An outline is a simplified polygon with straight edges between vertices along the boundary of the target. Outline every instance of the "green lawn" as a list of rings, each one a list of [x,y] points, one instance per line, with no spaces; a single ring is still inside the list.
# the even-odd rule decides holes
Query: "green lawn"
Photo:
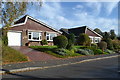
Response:
[[[23,54],[15,50],[10,47],[3,45],[2,44],[0,49],[1,49],[0,55],[2,55],[2,60],[3,64],[6,63],[17,62],[28,61],[27,57]],[[1,40],[0,42],[1,44]]]

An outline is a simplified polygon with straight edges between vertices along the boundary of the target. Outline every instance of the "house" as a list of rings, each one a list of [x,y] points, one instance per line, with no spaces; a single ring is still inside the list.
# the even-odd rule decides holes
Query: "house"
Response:
[[[25,16],[21,18],[15,22],[14,21],[14,25],[10,26],[10,28],[7,34],[8,38],[8,46],[26,46],[28,44],[33,45],[31,46],[36,45],[41,45],[41,41],[45,39],[48,41],[48,45],[53,45],[53,37],[55,37],[62,34],[63,33],[59,31],[44,23],[36,19],[35,19],[32,17],[28,15],[25,15]]]
[[[101,41],[102,37],[102,36],[94,31],[88,27],[87,26],[84,26],[80,27],[74,28],[66,29],[63,28],[59,30],[64,33],[62,34],[65,35],[72,33],[76,36],[74,37],[78,37],[80,35],[78,34],[84,33],[88,35],[91,40],[91,43],[99,43]]]

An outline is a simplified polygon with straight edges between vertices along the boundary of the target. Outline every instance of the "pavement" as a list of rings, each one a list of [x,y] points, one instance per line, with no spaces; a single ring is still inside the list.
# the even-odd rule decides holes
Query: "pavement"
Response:
[[[116,54],[106,54],[102,55],[88,56],[83,56],[71,58],[59,59],[53,60],[39,61],[33,61],[29,62],[19,63],[10,64],[2,65],[2,70],[1,68],[0,74],[4,74],[10,72],[14,72],[12,73],[16,72],[20,72],[33,70],[47,68],[55,67],[69,65],[79,63],[90,61],[98,60],[108,58],[114,57],[118,57],[119,54],[115,53]]]
[[[40,61],[53,60],[60,59],[56,57],[46,53],[42,52],[29,48],[26,46],[11,46],[12,48],[19,51],[24,54],[28,57],[30,61]]]

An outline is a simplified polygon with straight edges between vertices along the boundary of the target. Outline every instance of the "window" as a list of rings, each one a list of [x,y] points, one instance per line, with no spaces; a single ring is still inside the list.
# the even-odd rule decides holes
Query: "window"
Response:
[[[40,41],[41,39],[41,33],[39,32],[28,32],[28,39],[31,40],[36,41]]]
[[[55,33],[46,33],[46,37],[47,41],[53,41],[53,38],[57,36],[56,35]]]
[[[99,38],[95,38],[95,42],[98,43],[99,42]]]
[[[90,38],[90,39],[93,44],[93,38]]]

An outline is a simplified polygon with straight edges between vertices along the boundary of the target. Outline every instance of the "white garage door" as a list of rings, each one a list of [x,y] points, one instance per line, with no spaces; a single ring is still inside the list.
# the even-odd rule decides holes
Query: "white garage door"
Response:
[[[8,32],[7,36],[8,34],[8,46],[21,46],[21,32]]]

